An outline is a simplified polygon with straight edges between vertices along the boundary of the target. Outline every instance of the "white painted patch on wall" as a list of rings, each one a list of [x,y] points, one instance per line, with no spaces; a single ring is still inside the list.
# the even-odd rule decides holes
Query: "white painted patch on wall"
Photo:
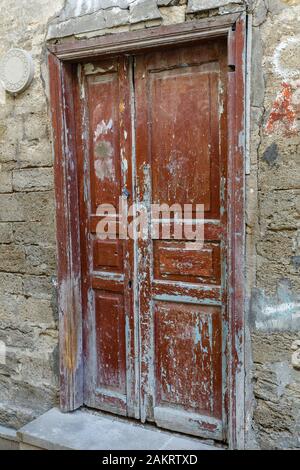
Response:
[[[283,303],[275,306],[270,306],[266,307],[264,311],[264,315],[268,317],[275,315],[283,315],[290,312],[291,311],[298,308],[299,308],[300,311],[300,303],[288,302],[287,303]],[[300,318],[300,312],[298,315],[299,315]]]
[[[281,77],[285,79],[293,79],[300,78],[300,34],[299,36],[291,37],[285,40],[279,44],[275,51],[272,62],[273,64],[275,73]],[[294,56],[296,60],[295,61],[299,66],[293,67],[289,67],[283,64],[283,58],[286,53],[289,57]]]
[[[265,318],[255,322],[256,328],[261,330],[276,329],[284,329],[292,322],[299,321],[300,317],[300,302],[288,302],[272,306],[266,306],[262,313]]]

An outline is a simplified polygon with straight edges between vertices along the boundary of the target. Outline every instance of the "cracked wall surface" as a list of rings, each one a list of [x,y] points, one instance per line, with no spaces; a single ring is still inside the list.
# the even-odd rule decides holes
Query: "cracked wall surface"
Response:
[[[17,428],[57,403],[58,383],[56,292],[52,281],[56,275],[53,179],[53,161],[47,105],[47,75],[44,46],[46,37],[50,40],[72,36],[82,38],[172,24],[248,8],[253,15],[252,38],[250,117],[251,123],[250,148],[250,173],[246,176],[247,192],[246,232],[247,236],[246,270],[247,282],[247,359],[247,448],[300,448],[300,373],[297,363],[299,359],[300,287],[300,65],[300,0],[65,0],[14,0],[9,3],[0,0],[0,30],[0,56],[11,47],[20,47],[32,52],[36,69],[34,82],[23,94],[13,97],[0,90],[0,339],[8,345],[6,365],[0,364],[0,424]]]

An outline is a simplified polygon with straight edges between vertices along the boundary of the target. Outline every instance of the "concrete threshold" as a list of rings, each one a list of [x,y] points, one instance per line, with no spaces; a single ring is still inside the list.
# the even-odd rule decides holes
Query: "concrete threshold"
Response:
[[[141,424],[109,415],[95,414],[84,410],[80,410],[70,413],[62,413],[58,408],[53,408],[30,423],[21,428],[17,433],[17,437],[20,443],[20,449],[25,450],[33,449],[58,450],[174,450],[217,450],[212,446],[208,445],[196,438],[176,434],[161,430],[155,427]]]
[[[19,450],[19,440],[17,436],[17,432],[13,429],[5,427],[0,425],[0,450]]]

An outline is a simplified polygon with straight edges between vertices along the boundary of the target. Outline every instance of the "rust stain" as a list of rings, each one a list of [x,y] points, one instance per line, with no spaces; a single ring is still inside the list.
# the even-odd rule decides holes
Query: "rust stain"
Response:
[[[275,130],[276,126],[282,125],[286,136],[292,136],[298,133],[298,129],[296,123],[297,114],[293,105],[293,90],[292,85],[285,82],[283,82],[281,91],[277,97],[273,105],[268,121],[266,125],[266,132],[270,134]]]

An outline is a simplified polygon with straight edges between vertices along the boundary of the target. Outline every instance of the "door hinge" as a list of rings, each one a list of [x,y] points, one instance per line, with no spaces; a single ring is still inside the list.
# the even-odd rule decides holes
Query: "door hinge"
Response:
[[[228,41],[228,71],[232,73],[235,72],[236,68],[236,34],[235,25],[229,30]]]

